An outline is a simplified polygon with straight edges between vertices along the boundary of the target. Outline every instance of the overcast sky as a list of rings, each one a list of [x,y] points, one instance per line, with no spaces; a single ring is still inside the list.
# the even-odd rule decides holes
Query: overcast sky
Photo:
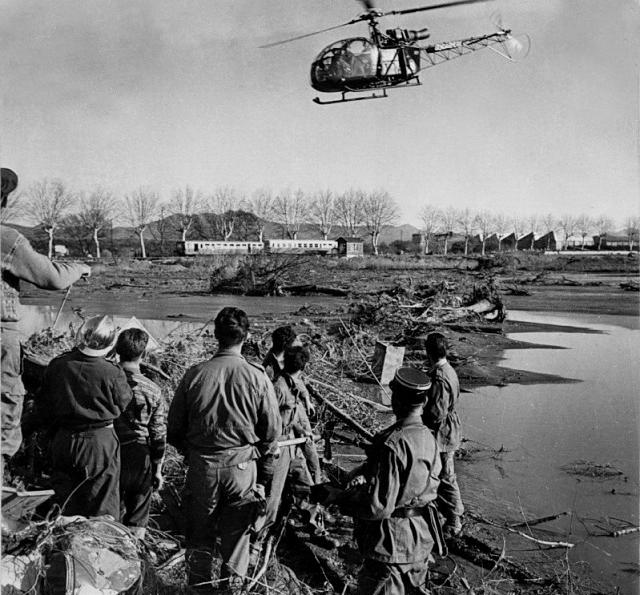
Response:
[[[310,101],[318,94],[308,85],[310,62],[325,46],[338,39],[366,34],[365,23],[270,49],[257,48],[262,44],[348,21],[362,11],[354,0],[5,0],[0,3],[0,86],[3,98],[0,143],[1,164],[18,170],[23,186],[43,177],[59,177],[79,191],[101,184],[123,194],[141,185],[152,185],[167,198],[172,189],[187,183],[204,191],[226,184],[248,194],[258,187],[344,190],[350,187],[387,189],[402,207],[402,222],[416,223],[416,210],[421,204],[489,209],[507,213],[606,213],[618,220],[639,211],[639,66],[640,10],[637,0],[507,0],[386,19],[384,27],[430,28],[433,42],[492,32],[491,13],[499,9],[505,26],[530,35],[533,45],[528,59],[514,65],[487,49],[423,72],[423,87],[391,91],[388,99],[322,107]],[[420,0],[377,0],[383,10],[421,5]]]

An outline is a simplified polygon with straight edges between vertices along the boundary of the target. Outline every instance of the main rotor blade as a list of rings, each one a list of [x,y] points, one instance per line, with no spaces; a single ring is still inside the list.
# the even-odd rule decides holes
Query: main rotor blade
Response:
[[[359,17],[346,23],[320,30],[298,36],[276,42],[271,43],[259,46],[259,48],[268,48],[288,43],[309,37],[337,29],[359,22],[365,19]]]
[[[490,0],[454,0],[452,1],[433,5],[401,10],[395,10],[383,13],[379,16],[398,15],[409,14],[419,12],[461,5],[474,4],[488,1]]]

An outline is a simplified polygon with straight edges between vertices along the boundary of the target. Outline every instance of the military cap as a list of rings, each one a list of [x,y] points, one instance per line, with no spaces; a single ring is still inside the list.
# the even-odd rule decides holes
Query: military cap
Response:
[[[420,370],[410,367],[401,367],[396,372],[390,386],[393,392],[404,401],[411,404],[419,404],[424,400],[425,392],[431,387],[431,382],[428,376]]]

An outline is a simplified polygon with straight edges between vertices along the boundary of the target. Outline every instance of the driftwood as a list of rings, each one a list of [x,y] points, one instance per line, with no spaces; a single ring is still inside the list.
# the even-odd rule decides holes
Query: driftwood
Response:
[[[640,528],[639,526],[635,526],[633,527],[629,527],[627,528],[614,531],[609,534],[612,537],[616,537],[624,535],[633,533],[640,532]]]
[[[569,512],[566,511],[556,514],[529,520],[517,523],[513,523],[508,526],[512,528],[525,527],[529,527],[548,522],[552,521],[569,514]]]
[[[313,386],[307,385],[309,392],[314,398],[327,407],[332,413],[355,431],[361,436],[370,442],[373,440],[373,434],[356,421],[346,413],[317,392]]]
[[[317,293],[341,297],[347,297],[349,292],[343,289],[325,286],[321,286],[313,284],[304,284],[300,285],[279,286],[280,291],[288,293],[299,294]]]
[[[307,383],[312,383],[318,386],[329,390],[342,397],[355,400],[364,403],[381,412],[390,412],[391,408],[366,398],[349,393],[345,393],[330,385],[314,378],[306,378]]]

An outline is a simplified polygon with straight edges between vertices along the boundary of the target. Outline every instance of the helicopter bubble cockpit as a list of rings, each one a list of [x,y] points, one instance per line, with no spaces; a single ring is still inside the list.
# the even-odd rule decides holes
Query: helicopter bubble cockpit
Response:
[[[379,48],[366,38],[352,38],[336,42],[327,47],[321,52],[313,63],[311,69],[311,86],[319,91],[330,92],[343,90],[346,83],[352,82],[357,86],[369,80],[375,80],[377,76],[379,55]]]

